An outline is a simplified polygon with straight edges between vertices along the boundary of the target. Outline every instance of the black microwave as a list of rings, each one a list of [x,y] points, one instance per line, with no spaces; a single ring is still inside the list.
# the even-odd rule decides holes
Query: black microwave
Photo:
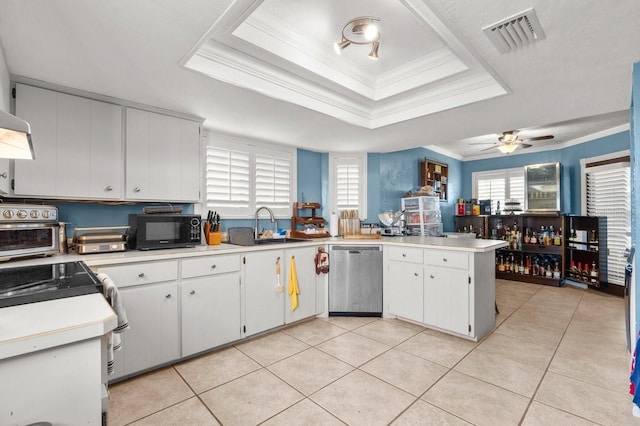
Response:
[[[169,248],[193,247],[201,243],[201,215],[174,214],[129,214],[129,227],[128,245],[129,249],[147,250]]]

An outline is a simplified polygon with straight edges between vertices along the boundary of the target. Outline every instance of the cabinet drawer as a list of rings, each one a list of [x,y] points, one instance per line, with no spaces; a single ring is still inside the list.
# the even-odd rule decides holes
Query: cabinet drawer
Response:
[[[164,261],[162,262],[152,262],[117,266],[101,267],[97,268],[98,272],[102,272],[107,274],[119,288],[123,287],[167,281],[177,281],[178,273],[177,261]]]
[[[463,269],[469,269],[469,255],[463,252],[443,251],[425,251],[424,260],[425,258],[425,265]]]
[[[391,260],[406,262],[421,264],[423,263],[423,250],[419,249],[402,247],[389,247],[385,249],[388,250],[388,259]]]
[[[240,270],[240,259],[239,255],[223,255],[221,256],[211,256],[196,258],[182,260],[182,269],[181,278],[188,278],[213,274],[221,274]]]

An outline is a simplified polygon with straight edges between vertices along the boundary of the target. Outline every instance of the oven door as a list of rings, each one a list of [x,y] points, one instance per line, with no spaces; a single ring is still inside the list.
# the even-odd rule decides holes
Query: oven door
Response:
[[[0,261],[3,261],[18,257],[41,255],[52,255],[59,252],[59,223],[10,223],[8,224],[0,224]]]

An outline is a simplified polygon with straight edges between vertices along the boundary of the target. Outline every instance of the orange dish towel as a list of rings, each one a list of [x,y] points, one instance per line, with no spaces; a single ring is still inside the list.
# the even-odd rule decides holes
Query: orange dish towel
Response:
[[[300,293],[294,256],[291,256],[290,262],[288,282],[288,293],[291,298],[291,310],[294,311],[298,306],[298,296]]]

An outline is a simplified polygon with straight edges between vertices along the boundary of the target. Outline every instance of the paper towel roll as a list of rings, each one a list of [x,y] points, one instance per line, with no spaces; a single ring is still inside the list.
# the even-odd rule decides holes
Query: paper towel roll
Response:
[[[332,237],[337,237],[339,233],[339,220],[337,215],[335,212],[331,214],[330,225],[330,233]]]

